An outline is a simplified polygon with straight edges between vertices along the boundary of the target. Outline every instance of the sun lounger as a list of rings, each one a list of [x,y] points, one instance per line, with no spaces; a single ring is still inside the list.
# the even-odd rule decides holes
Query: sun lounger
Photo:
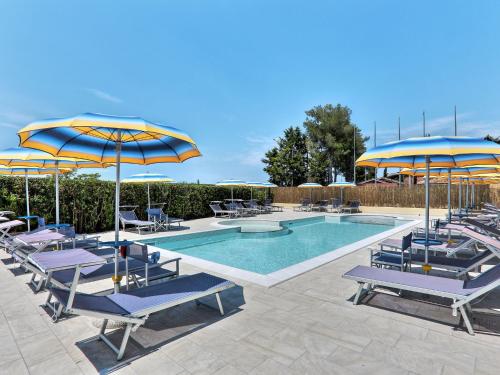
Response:
[[[360,207],[360,202],[355,200],[356,201],[351,201],[349,204],[349,206],[343,207],[341,208],[341,212],[346,212],[348,211],[350,213],[356,212],[354,213],[359,213],[361,212]]]
[[[487,233],[488,235],[500,238],[500,229],[496,228],[495,226],[487,225],[479,221],[475,220],[471,218],[468,218],[464,220],[467,224],[471,225],[477,228],[481,231]]]
[[[310,211],[311,209],[311,203],[310,199],[306,198],[304,198],[300,203],[300,205],[295,207],[294,206],[294,211]]]
[[[49,245],[56,245],[66,237],[62,234],[46,229],[37,232],[17,235],[13,237],[12,242],[7,251],[11,254],[14,259],[19,262],[22,267],[26,262],[28,255],[38,253],[44,251]]]
[[[215,294],[220,313],[224,314],[223,308],[220,297],[220,292],[236,285],[230,281],[204,273],[200,273],[181,277],[166,282],[130,291],[102,296],[80,293],[76,293],[72,302],[69,291],[52,287],[51,292],[60,304],[70,313],[104,319],[99,334],[99,339],[103,340],[117,355],[117,360],[122,360],[130,334],[144,324],[151,314],[192,301],[196,301],[203,297]],[[122,340],[119,348],[114,345],[105,334],[106,327],[109,320],[126,324]]]
[[[313,211],[317,211],[322,212],[322,211],[326,212],[328,208],[328,200],[322,200],[311,206],[311,210]]]
[[[472,301],[482,296],[486,293],[500,286],[500,264],[488,270],[471,280],[459,280],[392,270],[363,266],[357,266],[343,275],[344,278],[356,281],[359,285],[358,290],[352,303],[357,304],[364,295],[370,292],[376,287],[380,287],[391,288],[402,291],[408,291],[452,299],[451,307],[453,316],[457,316],[457,310],[459,310],[468,332],[474,335],[474,331],[468,315],[473,313],[470,304]]]
[[[119,214],[120,221],[124,231],[127,225],[131,225],[135,227],[140,235],[142,229],[150,231],[155,227],[155,223],[151,221],[147,221],[139,220],[134,210],[130,210],[126,211],[120,211]]]
[[[264,202],[264,207],[272,212],[282,212],[283,210],[283,206],[273,204],[271,199],[266,199]]]
[[[23,222],[19,220],[10,220],[12,221],[1,222],[0,225],[0,244],[2,244],[5,248],[12,242],[13,238],[14,237],[8,233],[14,228],[25,224]]]
[[[209,204],[209,205],[214,214],[214,217],[221,216],[225,216],[230,217],[237,216],[237,214],[238,214],[236,210],[226,210],[221,208],[220,203],[215,203],[213,202]]]

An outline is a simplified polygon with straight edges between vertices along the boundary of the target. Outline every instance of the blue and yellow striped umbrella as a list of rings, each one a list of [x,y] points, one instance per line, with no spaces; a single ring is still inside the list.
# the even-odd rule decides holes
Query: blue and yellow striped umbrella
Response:
[[[329,184],[328,187],[340,187],[340,203],[343,204],[343,189],[347,187],[347,188],[356,187],[356,184],[349,182],[333,182]]]
[[[111,165],[98,162],[72,158],[57,157],[43,151],[27,148],[18,147],[14,148],[10,148],[0,151],[0,164],[11,167],[19,166],[39,168],[54,168],[55,172],[55,185],[56,207],[56,224],[59,224],[59,174],[57,171],[61,168],[68,168],[72,169],[81,168],[105,168]]]
[[[308,183],[304,183],[297,186],[299,188],[309,188],[310,190],[310,199],[312,203],[312,189],[317,188],[321,188],[323,187],[321,184],[312,182],[306,182]]]
[[[496,174],[500,172],[500,166],[491,166],[487,167],[475,167],[453,168],[430,168],[429,172],[431,177],[448,177],[449,175],[458,177],[477,176],[475,175],[481,176],[487,174]],[[405,168],[400,171],[401,174],[415,176],[426,176],[426,169],[409,169]]]
[[[56,156],[77,158],[105,163],[116,163],[115,222],[115,291],[118,291],[119,284],[118,275],[119,217],[120,185],[120,162],[136,164],[147,164],[169,162],[178,163],[201,155],[193,139],[183,131],[175,128],[151,122],[138,117],[116,116],[88,113],[71,117],[38,121],[30,124],[18,131],[21,146],[41,150]]]
[[[234,187],[243,186],[247,186],[247,182],[243,181],[244,180],[232,179],[228,179],[226,180],[222,180],[216,183],[215,185],[217,186],[221,186],[230,187],[231,189],[231,201],[234,201],[233,194],[233,189]]]
[[[129,177],[120,181],[123,183],[146,183],[147,185],[148,207],[148,211],[151,207],[150,198],[150,183],[162,183],[160,182],[169,183],[175,183],[174,179],[162,174],[154,173],[144,173],[142,174],[136,174]]]
[[[464,137],[449,137],[435,136],[433,137],[424,137],[410,138],[405,140],[392,142],[373,148],[367,151],[358,158],[356,162],[357,166],[382,167],[411,168],[421,168],[426,166],[426,157],[431,157],[431,167],[464,167],[478,165],[496,165],[500,163],[500,146],[494,142],[485,140],[480,138]]]
[[[136,164],[148,164],[168,162],[182,162],[190,158],[201,155],[194,141],[184,132],[178,129],[150,122],[138,117],[126,117],[87,113],[73,117],[36,121],[26,126],[18,132],[21,146],[45,151],[56,156],[77,158],[105,163],[114,163],[118,162],[116,150],[117,143],[121,145],[119,157],[120,162]]]
[[[17,166],[15,167],[0,166],[0,175],[17,176],[25,176],[25,182],[26,204],[26,216],[30,217],[29,192],[28,176],[32,176],[53,175],[60,173],[67,173],[71,172],[71,169],[42,168]],[[30,231],[30,221],[28,218],[27,221],[28,231]]]
[[[443,167],[450,168],[480,165],[500,165],[500,144],[480,138],[464,137],[453,137],[435,136],[433,137],[420,137],[387,143],[369,150],[360,156],[356,162],[357,166],[412,168],[426,167],[426,176],[430,177],[430,167]],[[430,178],[425,179],[426,190],[425,197],[425,261],[424,270],[430,270],[427,260],[429,243],[429,206]],[[450,191],[450,185],[447,190]]]

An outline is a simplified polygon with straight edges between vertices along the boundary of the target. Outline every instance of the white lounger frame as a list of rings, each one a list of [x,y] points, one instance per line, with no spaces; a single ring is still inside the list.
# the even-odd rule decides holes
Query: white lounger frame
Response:
[[[93,317],[103,319],[103,322],[97,339],[101,340],[113,350],[117,355],[117,360],[122,360],[130,334],[136,331],[140,326],[144,324],[151,314],[192,301],[196,301],[199,305],[198,299],[207,296],[215,294],[220,314],[224,316],[224,311],[219,293],[234,286],[231,282],[231,284],[204,292],[172,302],[145,309],[127,316],[115,314],[105,313],[95,311],[73,308],[66,308],[67,313]],[[109,320],[125,323],[126,325],[124,334],[119,348],[114,345],[108,338],[105,333],[106,328]]]
[[[500,285],[500,279],[499,279],[472,293],[466,296],[443,292],[400,284],[372,279],[367,279],[359,277],[346,275],[342,277],[358,282],[359,286],[353,302],[356,306],[362,298],[373,290],[376,286],[419,293],[452,299],[454,301],[451,305],[453,316],[457,316],[459,310],[463,319],[469,334],[474,335],[474,331],[468,313],[472,316],[472,308],[470,304],[473,300],[494,289]]]

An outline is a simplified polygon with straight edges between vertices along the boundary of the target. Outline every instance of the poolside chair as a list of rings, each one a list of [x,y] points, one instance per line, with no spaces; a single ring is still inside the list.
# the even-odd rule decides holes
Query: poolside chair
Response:
[[[130,334],[144,324],[151,314],[192,301],[198,302],[200,298],[215,294],[220,313],[224,316],[224,312],[219,293],[236,285],[233,282],[204,273],[199,273],[192,275],[179,277],[169,281],[129,291],[102,296],[80,293],[76,294],[71,302],[69,291],[63,289],[51,288],[51,293],[64,308],[70,313],[80,315],[85,315],[96,318],[102,318],[103,322],[98,337],[112,349],[117,355],[117,360],[122,360]],[[106,327],[109,320],[111,320],[125,324],[125,331],[119,348],[115,346],[105,334]]]
[[[341,213],[342,205],[339,198],[333,198],[332,201],[331,207],[331,211],[334,212]]]
[[[349,205],[341,208],[341,212],[346,212],[348,211],[350,213],[359,213],[361,212],[360,207],[360,203],[358,200],[354,200],[349,202]]]
[[[269,213],[270,211],[270,209],[264,207],[257,204],[257,202],[253,200],[247,200],[249,201],[244,201],[243,204],[246,208],[250,209],[254,212],[252,213],[258,214]]]
[[[235,200],[236,201],[226,201],[223,205],[229,210],[236,211],[239,217],[240,216],[252,216],[254,213],[252,209],[245,208],[241,203]]]
[[[155,223],[151,221],[147,221],[139,220],[134,210],[129,210],[125,211],[119,211],[119,218],[124,231],[127,225],[132,225],[137,230],[139,234],[141,234],[141,230],[145,229],[151,231],[155,228]]]
[[[477,220],[471,218],[467,218],[463,221],[468,224],[471,225],[476,228],[480,231],[492,236],[499,238],[500,238],[500,230],[496,226],[490,225],[485,224]]]
[[[311,209],[311,202],[309,198],[303,198],[301,201],[299,206],[294,207],[294,211],[310,211]]]
[[[151,208],[146,210],[149,218],[151,218],[155,225],[155,231],[162,229],[169,230],[171,224],[177,223],[179,228],[183,219],[172,217],[164,213],[162,207],[159,208]]]
[[[434,296],[448,298],[452,300],[451,306],[453,316],[457,315],[458,309],[470,335],[475,334],[469,317],[472,313],[471,302],[500,286],[500,263],[492,268],[480,274],[475,278],[471,280],[459,280],[392,270],[363,266],[356,266],[341,277],[356,281],[359,285],[358,290],[354,298],[353,303],[358,304],[363,297],[377,287],[390,288],[402,291],[409,291]]]
[[[271,199],[265,199],[264,203],[264,207],[272,212],[283,212],[283,206],[278,205],[274,204],[273,203]]]
[[[222,217],[227,216],[225,217],[230,217],[237,216],[238,212],[235,210],[231,210],[223,209],[220,205],[220,203],[212,202],[209,205],[214,214],[214,217],[217,217],[218,215]]]
[[[412,265],[421,265],[425,264],[425,254],[421,253],[412,253],[411,248],[412,233],[403,237],[401,246],[396,250],[384,250],[382,245],[380,250],[371,250],[371,265],[381,268],[396,268],[402,271],[411,270]],[[496,256],[494,253],[487,249],[476,254],[469,258],[459,258],[443,256],[428,255],[427,263],[433,267],[446,270],[454,273],[457,278],[468,275],[468,272],[475,271],[480,271],[482,265]]]
[[[328,208],[328,200],[323,200],[319,201],[311,206],[311,211],[313,211],[326,212]]]

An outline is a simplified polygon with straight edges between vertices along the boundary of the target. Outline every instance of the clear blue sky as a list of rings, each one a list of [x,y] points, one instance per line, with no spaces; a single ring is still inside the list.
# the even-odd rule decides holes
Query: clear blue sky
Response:
[[[395,139],[397,135],[397,117],[401,116],[403,137],[421,135],[422,110],[426,111],[429,132],[434,135],[453,133],[453,105],[458,107],[459,135],[500,134],[500,1],[260,1],[206,0],[194,1],[27,1],[1,2],[0,11],[0,148],[17,146],[16,129],[35,119],[73,115],[83,112],[97,112],[121,115],[135,115],[181,128],[196,140],[204,156],[181,164],[161,164],[149,166],[125,165],[123,176],[148,171],[165,173],[180,181],[214,182],[226,178],[265,180],[260,158],[287,126],[303,124],[304,111],[315,105],[330,103],[347,105],[352,109],[354,121],[371,137],[375,119],[379,130],[378,143]],[[111,169],[102,174],[106,178],[113,178]]]

